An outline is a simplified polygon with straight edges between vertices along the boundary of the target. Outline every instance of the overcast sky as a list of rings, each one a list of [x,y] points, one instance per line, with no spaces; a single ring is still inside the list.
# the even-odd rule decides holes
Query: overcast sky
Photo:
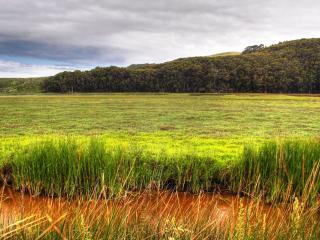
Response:
[[[303,38],[320,37],[320,1],[311,0],[181,0],[0,0],[0,77],[23,77],[52,75],[63,70],[88,69],[97,66],[107,66],[111,65],[126,66],[135,63],[156,63],[175,59],[181,57],[209,55],[216,53],[228,51],[242,51],[246,46],[261,43],[268,45],[282,41]]]

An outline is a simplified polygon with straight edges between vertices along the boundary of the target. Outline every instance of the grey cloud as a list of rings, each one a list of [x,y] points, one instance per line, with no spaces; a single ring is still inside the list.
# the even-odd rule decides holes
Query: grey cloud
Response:
[[[124,65],[142,62],[159,62],[176,58],[197,55],[205,55],[225,51],[240,51],[248,45],[260,43],[269,44],[288,39],[307,37],[319,37],[320,33],[320,3],[315,0],[271,0],[267,1],[259,0],[161,0],[154,1],[150,0],[45,0],[0,0],[0,54],[12,55],[24,57],[43,58],[71,63],[76,61],[91,64],[107,65],[111,64]]]
[[[25,57],[29,57],[43,59],[47,59],[57,61],[77,63],[87,63],[95,59],[95,62],[104,61],[121,63],[125,60],[121,56],[121,50],[117,49],[101,49],[96,47],[76,46],[69,45],[65,44],[58,44],[43,42],[38,42],[27,40],[21,40],[12,38],[4,37],[0,35],[0,55],[4,55],[17,57],[21,56]]]

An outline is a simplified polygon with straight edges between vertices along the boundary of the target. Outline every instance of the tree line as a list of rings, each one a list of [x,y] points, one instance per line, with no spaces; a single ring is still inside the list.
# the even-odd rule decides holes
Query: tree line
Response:
[[[320,39],[303,39],[281,43],[267,47],[260,45],[247,47],[243,53],[235,56],[203,57],[196,57],[180,59],[160,64],[148,64],[134,65],[124,68],[112,66],[108,67],[98,67],[89,71],[62,72],[45,80],[43,86],[45,91],[50,92],[209,92],[232,92],[236,93],[247,92],[282,93],[320,93]]]

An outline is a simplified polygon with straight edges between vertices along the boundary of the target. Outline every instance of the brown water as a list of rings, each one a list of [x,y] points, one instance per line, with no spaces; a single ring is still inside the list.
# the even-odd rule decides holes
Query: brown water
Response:
[[[36,197],[14,191],[9,188],[7,188],[2,191],[0,202],[0,226],[6,227],[30,216],[45,216],[51,219],[56,219],[66,213],[68,216],[80,214],[96,216],[99,215],[109,216],[112,212],[116,212],[129,218],[142,219],[156,223],[165,219],[183,220],[185,222],[196,222],[202,219],[220,224],[232,224],[237,221],[240,207],[250,211],[250,221],[263,217],[267,219],[272,219],[276,215],[281,215],[281,211],[268,205],[245,198],[227,194],[207,194],[194,195],[186,193],[159,192],[149,191],[138,193],[132,193],[117,199],[107,200],[79,200],[68,201],[62,198]]]

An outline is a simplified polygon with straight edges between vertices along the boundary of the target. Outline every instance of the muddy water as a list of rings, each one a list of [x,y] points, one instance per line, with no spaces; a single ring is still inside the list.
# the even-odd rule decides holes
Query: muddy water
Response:
[[[9,188],[7,188],[2,191],[0,202],[0,226],[7,226],[32,215],[40,216],[46,216],[55,219],[64,214],[73,215],[81,214],[94,216],[101,215],[107,216],[115,212],[122,214],[129,218],[142,219],[155,223],[168,219],[172,219],[181,220],[185,222],[196,222],[202,219],[220,224],[232,224],[237,221],[239,214],[239,209],[249,210],[251,215],[251,221],[262,217],[271,219],[280,214],[279,210],[262,203],[257,203],[247,198],[242,198],[232,195],[206,194],[194,195],[186,193],[158,192],[153,192],[149,191],[140,193],[132,193],[120,198],[109,200],[78,200],[68,201],[62,198],[36,197],[16,192]]]

